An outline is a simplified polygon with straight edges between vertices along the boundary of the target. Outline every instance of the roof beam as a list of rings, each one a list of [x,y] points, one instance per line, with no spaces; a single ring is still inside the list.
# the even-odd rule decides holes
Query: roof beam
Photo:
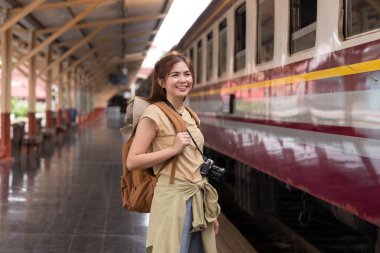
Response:
[[[103,75],[107,75],[107,71],[116,65],[121,63],[128,62],[140,61],[144,59],[144,56],[140,56],[133,59],[123,59],[119,58],[119,59],[112,58],[106,63],[104,68],[99,72],[95,73],[94,75],[90,77],[89,82],[90,83],[96,80]]]
[[[153,35],[157,33],[157,29],[153,31],[137,32],[125,34],[116,35],[108,36],[107,37],[100,40],[101,43],[106,42],[113,40],[122,39],[128,39],[146,35]],[[55,47],[67,46],[71,46],[73,44],[78,42],[78,40],[70,40],[68,41],[64,41],[60,43],[54,44]]]
[[[49,65],[45,70],[46,71],[50,70],[51,68],[59,63],[69,56],[73,53],[84,44],[88,42],[89,41],[106,27],[104,26],[100,26],[102,27],[99,27],[77,43],[77,44],[72,47],[61,56]]]
[[[14,64],[13,69],[16,68],[22,64],[22,63],[30,58],[36,54],[46,46],[49,44],[61,35],[66,32],[73,27],[74,27],[77,22],[78,22],[95,9],[102,1],[103,0],[96,0],[91,6],[87,8],[77,16],[65,25],[56,31],[50,36],[45,40],[37,46],[35,47],[26,55],[16,63]]]
[[[157,30],[153,30],[153,31],[142,32],[138,32],[132,33],[124,34],[109,36],[107,36],[109,37],[102,39],[106,41],[110,40],[125,39],[135,38],[136,37],[148,35],[153,35],[157,33]]]
[[[103,59],[105,59],[107,61],[112,58],[120,56],[120,54],[106,54],[108,55],[103,55],[102,58],[98,59],[96,59],[92,60],[92,61],[100,62],[100,63],[102,65],[106,64],[100,61]],[[142,42],[137,42],[139,43],[134,43],[128,44],[129,48],[140,47],[138,46],[145,45],[150,45],[151,42],[147,44],[148,43]],[[127,54],[123,56],[124,58],[127,57],[127,58],[135,55],[137,54],[141,54],[142,55],[147,52],[147,49],[145,49],[141,51],[128,54]],[[128,59],[132,61],[134,61],[130,59],[130,58]],[[143,56],[142,56],[143,58],[145,57]]]
[[[16,15],[10,17],[4,24],[0,26],[0,33],[4,32],[30,13],[39,6],[47,0],[33,0],[35,1],[31,1],[31,3],[22,8]]]
[[[113,59],[111,58],[105,63],[103,69],[102,69],[98,72],[95,73],[90,77],[89,82],[90,83],[97,79],[100,76],[105,75],[108,70],[112,67],[120,63],[120,59]],[[126,62],[126,59],[124,59],[122,60]]]
[[[69,28],[70,29],[77,29],[90,28],[96,26],[106,25],[107,26],[124,24],[143,21],[158,19],[162,19],[167,15],[165,14],[157,14],[159,15],[149,16],[141,16],[129,18],[116,19],[112,20],[108,20],[92,22],[75,25]],[[57,27],[53,27],[53,28],[42,29],[37,31],[38,34],[41,34],[55,32],[62,28]]]
[[[66,69],[62,72],[58,74],[58,75],[54,77],[54,79],[58,79],[61,75],[63,75],[72,70],[77,66],[81,64],[82,63],[96,51],[100,49],[105,47],[106,45],[107,44],[102,44],[97,46],[88,52],[83,56],[79,59],[73,63]]]
[[[33,11],[43,11],[55,9],[71,7],[79,6],[87,4],[90,4],[96,1],[97,0],[72,0],[72,1],[53,3],[47,3],[39,6],[34,9]],[[13,16],[19,14],[22,10],[24,8],[15,8],[9,11],[11,16]],[[103,4],[105,3],[119,1],[117,0],[103,0],[102,3]]]
[[[128,55],[127,54],[125,59],[115,60],[115,64],[118,64],[128,62],[135,62],[144,60],[145,56],[142,54],[146,51],[142,51],[140,56],[128,57]],[[102,58],[104,63],[107,63],[109,60],[119,56],[120,55],[107,55]],[[90,63],[92,62],[91,60]],[[140,53],[139,51],[138,53]]]

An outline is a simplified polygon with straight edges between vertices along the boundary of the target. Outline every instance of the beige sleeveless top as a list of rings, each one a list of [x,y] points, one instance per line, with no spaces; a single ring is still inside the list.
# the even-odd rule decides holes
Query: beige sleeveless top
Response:
[[[152,119],[156,123],[157,129],[157,133],[155,138],[152,143],[152,152],[164,149],[171,146],[174,142],[176,134],[173,125],[163,111],[153,104],[147,107],[141,117],[140,120],[145,117]],[[186,146],[183,152],[178,157],[177,167],[175,175],[175,178],[192,182],[200,182],[202,179],[199,168],[203,161],[201,154],[196,148],[195,144],[191,141],[190,145]],[[182,115],[182,117],[186,123],[188,129],[198,146],[203,152],[204,140],[203,136],[195,121],[191,116],[189,112],[185,109]],[[169,164],[161,173],[166,175],[170,175],[172,164]],[[160,168],[162,164],[158,164],[152,168],[156,174]],[[199,122],[198,118],[195,119]]]

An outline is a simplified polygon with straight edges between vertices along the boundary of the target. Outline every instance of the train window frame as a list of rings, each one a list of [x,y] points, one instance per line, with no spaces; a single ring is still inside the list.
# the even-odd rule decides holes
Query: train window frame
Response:
[[[203,58],[202,60],[203,54],[203,45],[202,38],[198,40],[196,44],[196,52],[197,56],[196,67],[196,82],[197,84],[201,84],[203,80]]]
[[[242,2],[244,3],[239,4],[237,8],[235,8],[234,15],[234,62],[233,66],[234,72],[237,72],[246,68],[246,50],[247,28],[247,9],[246,2]],[[240,28],[243,27],[245,28]]]
[[[257,65],[262,65],[273,61],[274,57],[274,52],[275,32],[275,24],[276,20],[275,13],[275,0],[258,0],[256,3],[256,57],[255,61]],[[273,25],[272,29],[273,33],[272,40],[272,48],[270,48],[271,52],[271,57],[267,59],[263,59],[262,56],[262,51],[260,45],[261,45],[265,44],[261,41],[262,37],[261,32],[263,28],[259,25],[263,23],[258,19],[262,16],[259,15],[259,10],[262,8],[259,6],[265,3],[269,3],[267,2],[272,1],[273,5]]]
[[[301,15],[301,2],[306,0],[289,0],[289,44],[289,51],[290,55],[296,54],[298,53],[307,51],[315,48],[317,38],[318,6],[318,0],[311,0],[315,2],[315,19],[312,23],[307,19],[311,16],[307,15]],[[296,40],[307,38],[307,43],[311,43],[313,45],[307,45],[302,47],[302,42],[300,47],[296,49]],[[302,24],[303,22],[307,22],[307,25]],[[311,34],[311,39],[309,38]]]
[[[365,31],[361,30],[357,33],[348,35],[348,31],[349,27],[348,25],[350,16],[352,16],[352,14],[348,8],[349,3],[349,1],[352,6],[352,0],[343,0],[343,15],[342,34],[344,39],[349,39],[364,35],[380,31],[380,25],[379,26],[372,29],[366,30]],[[354,0],[357,1],[363,1],[361,0]],[[379,12],[379,16],[380,18],[380,14]],[[352,26],[351,29],[352,31]],[[379,23],[380,24],[380,20]]]
[[[189,52],[189,58],[192,59],[190,60],[194,62],[194,51],[193,47],[190,47]]]
[[[227,72],[227,59],[228,35],[227,28],[228,30],[228,24],[227,17],[224,17],[218,24],[218,50],[218,59],[217,76],[220,77],[224,76]],[[225,46],[223,51],[221,51],[221,46],[222,41],[226,42],[224,43]],[[221,36],[223,36],[223,41],[221,38]],[[224,68],[221,67],[223,66]]]
[[[213,30],[212,30],[208,32],[206,36],[206,73],[206,82],[212,80],[214,67],[213,60],[214,49],[213,48],[214,38],[214,34]]]

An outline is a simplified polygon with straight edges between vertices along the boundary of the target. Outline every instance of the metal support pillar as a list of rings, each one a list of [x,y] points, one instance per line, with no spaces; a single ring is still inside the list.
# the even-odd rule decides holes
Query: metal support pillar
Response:
[[[68,72],[67,74],[66,91],[66,123],[69,127],[71,124],[71,119],[70,114],[72,107],[71,89],[72,80],[73,74],[73,72]]]
[[[28,132],[29,136],[33,136],[37,134],[37,125],[35,116],[36,104],[36,60],[37,60],[36,56],[34,56],[30,58],[29,69],[29,84],[28,89],[29,93],[28,98]],[[36,34],[34,30],[31,34],[30,43],[30,50],[31,50],[35,47],[36,41]]]
[[[11,64],[12,46],[12,33],[11,28],[1,33],[1,59],[2,63],[1,86],[1,95],[0,99],[1,117],[1,144],[3,151],[3,156],[8,157],[12,157],[12,151],[11,132],[10,134],[11,126],[10,118],[11,108],[11,90],[12,68]]]
[[[47,74],[46,85],[46,125],[45,127],[49,129],[52,128],[53,128],[52,109],[52,71],[51,69],[47,71],[46,76]],[[46,57],[47,63],[48,66],[51,63],[52,59],[52,45],[50,45],[48,49],[47,58]]]
[[[77,99],[78,97],[78,88],[80,80],[79,75],[80,75],[79,70],[79,68],[75,68],[74,71],[74,75],[72,91],[72,102],[73,102],[72,106],[73,110],[74,122],[76,122],[77,115],[78,103]]]
[[[57,111],[57,122],[56,127],[62,127],[62,114],[63,96],[63,78],[61,75],[58,82],[57,100],[57,107],[56,105]],[[63,72],[62,64],[60,64],[59,67],[59,74],[62,70]]]

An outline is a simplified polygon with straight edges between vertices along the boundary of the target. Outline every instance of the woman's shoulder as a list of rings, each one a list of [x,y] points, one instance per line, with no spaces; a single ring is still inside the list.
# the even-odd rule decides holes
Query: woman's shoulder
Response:
[[[156,123],[158,131],[158,136],[172,135],[176,132],[174,132],[174,127],[169,119],[166,115],[164,111],[161,110],[158,106],[154,104],[149,104],[145,109],[142,118],[146,117],[152,119]]]
[[[147,106],[144,111],[143,114],[144,117],[149,117],[153,119],[157,122],[158,121],[163,121],[165,119],[165,115],[163,111],[157,106],[155,104],[151,104]]]
[[[161,111],[158,106],[155,105],[155,104],[151,104],[149,105],[145,108],[144,113],[148,112],[153,113],[159,113]]]

